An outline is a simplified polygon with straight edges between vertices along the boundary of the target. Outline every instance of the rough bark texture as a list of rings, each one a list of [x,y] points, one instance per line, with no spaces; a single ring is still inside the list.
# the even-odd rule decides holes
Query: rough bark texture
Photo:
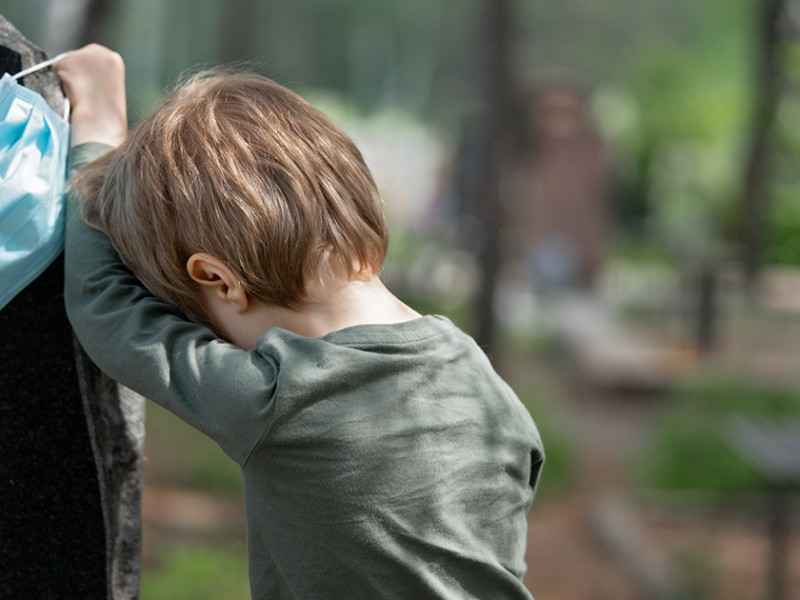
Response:
[[[63,261],[61,257],[0,312],[0,453],[0,595],[4,598],[106,598],[118,600],[138,597],[140,565],[140,504],[141,500],[144,400],[113,382],[92,363],[74,340],[63,306]],[[43,52],[29,42],[0,15],[0,67],[11,74],[48,58]],[[40,93],[57,112],[63,112],[64,99],[58,79],[50,68],[25,76],[20,83]]]

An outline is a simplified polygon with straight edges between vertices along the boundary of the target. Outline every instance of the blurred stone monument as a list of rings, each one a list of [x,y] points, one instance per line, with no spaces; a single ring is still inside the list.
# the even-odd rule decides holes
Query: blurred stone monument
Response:
[[[139,597],[141,505],[144,400],[106,377],[89,359],[74,339],[63,305],[63,256],[59,258],[0,312],[0,508],[0,598],[73,599],[90,600],[102,598],[117,600]],[[0,68],[11,75],[48,58],[0,15]],[[65,101],[58,78],[49,67],[22,78],[21,84],[40,93],[60,115]]]
[[[605,145],[586,113],[584,98],[578,90],[568,84],[550,84],[538,89],[528,107],[526,140],[515,178],[515,187],[509,208],[508,228],[518,256],[524,260],[538,292],[569,288],[592,288],[602,267],[610,227],[611,215],[608,198],[609,168]]]

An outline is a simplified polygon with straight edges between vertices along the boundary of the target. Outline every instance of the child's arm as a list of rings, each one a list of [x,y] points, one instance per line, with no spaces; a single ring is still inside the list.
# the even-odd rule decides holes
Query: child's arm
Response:
[[[176,308],[152,296],[124,266],[107,236],[87,225],[80,217],[80,199],[74,191],[67,198],[65,253],[65,300],[68,316],[79,339],[93,361],[113,378],[150,399],[163,405],[217,441],[232,458],[242,463],[269,426],[274,410],[272,399],[277,372],[273,362],[254,352],[245,352],[215,337],[211,331],[186,320]],[[68,175],[72,175],[91,160],[111,149],[106,143],[118,143],[126,125],[120,117],[119,86],[106,87],[101,80],[108,76],[120,83],[120,70],[111,63],[111,70],[93,75],[84,71],[94,69],[92,60],[83,60],[109,51],[90,47],[65,58],[59,70],[73,106],[73,126],[80,142],[102,142],[74,145],[70,153]],[[111,97],[103,99],[103,89]]]

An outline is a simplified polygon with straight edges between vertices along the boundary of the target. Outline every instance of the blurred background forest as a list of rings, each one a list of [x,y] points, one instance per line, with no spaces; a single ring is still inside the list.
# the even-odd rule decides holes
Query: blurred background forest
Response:
[[[730,415],[789,423],[800,414],[800,3],[793,0],[560,0],[0,0],[0,13],[50,55],[96,40],[120,52],[126,61],[130,121],[134,125],[184,73],[206,66],[242,62],[298,92],[341,124],[360,146],[385,199],[392,238],[384,277],[396,292],[418,310],[444,313],[474,334],[535,415],[548,451],[548,461],[531,517],[527,582],[537,598],[762,598],[800,598],[800,543],[790,527],[796,496],[786,491],[788,511],[763,508],[776,486],[731,443]],[[239,475],[216,448],[153,405],[148,405],[143,598],[245,598],[247,591]]]

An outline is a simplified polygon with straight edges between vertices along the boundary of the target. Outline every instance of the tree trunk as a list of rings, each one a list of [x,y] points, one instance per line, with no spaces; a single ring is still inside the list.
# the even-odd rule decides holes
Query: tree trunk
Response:
[[[751,137],[744,167],[743,195],[739,236],[742,246],[742,257],[747,286],[752,293],[757,285],[762,265],[768,214],[767,190],[769,161],[774,119],[779,99],[782,75],[779,54],[781,20],[784,14],[784,0],[763,0],[759,5],[761,13],[759,20],[759,40],[755,86],[756,94],[753,111]]]
[[[477,302],[476,341],[490,354],[495,336],[495,309],[494,305],[497,277],[501,262],[499,233],[501,226],[501,201],[500,194],[502,173],[508,158],[509,138],[509,120],[512,104],[512,86],[509,72],[512,0],[483,0],[480,39],[481,54],[480,77],[480,96],[483,106],[481,129],[483,142],[478,149],[481,155],[475,164],[479,170],[476,174],[477,197],[480,201],[480,216],[486,231],[484,246],[479,256],[481,283]]]

